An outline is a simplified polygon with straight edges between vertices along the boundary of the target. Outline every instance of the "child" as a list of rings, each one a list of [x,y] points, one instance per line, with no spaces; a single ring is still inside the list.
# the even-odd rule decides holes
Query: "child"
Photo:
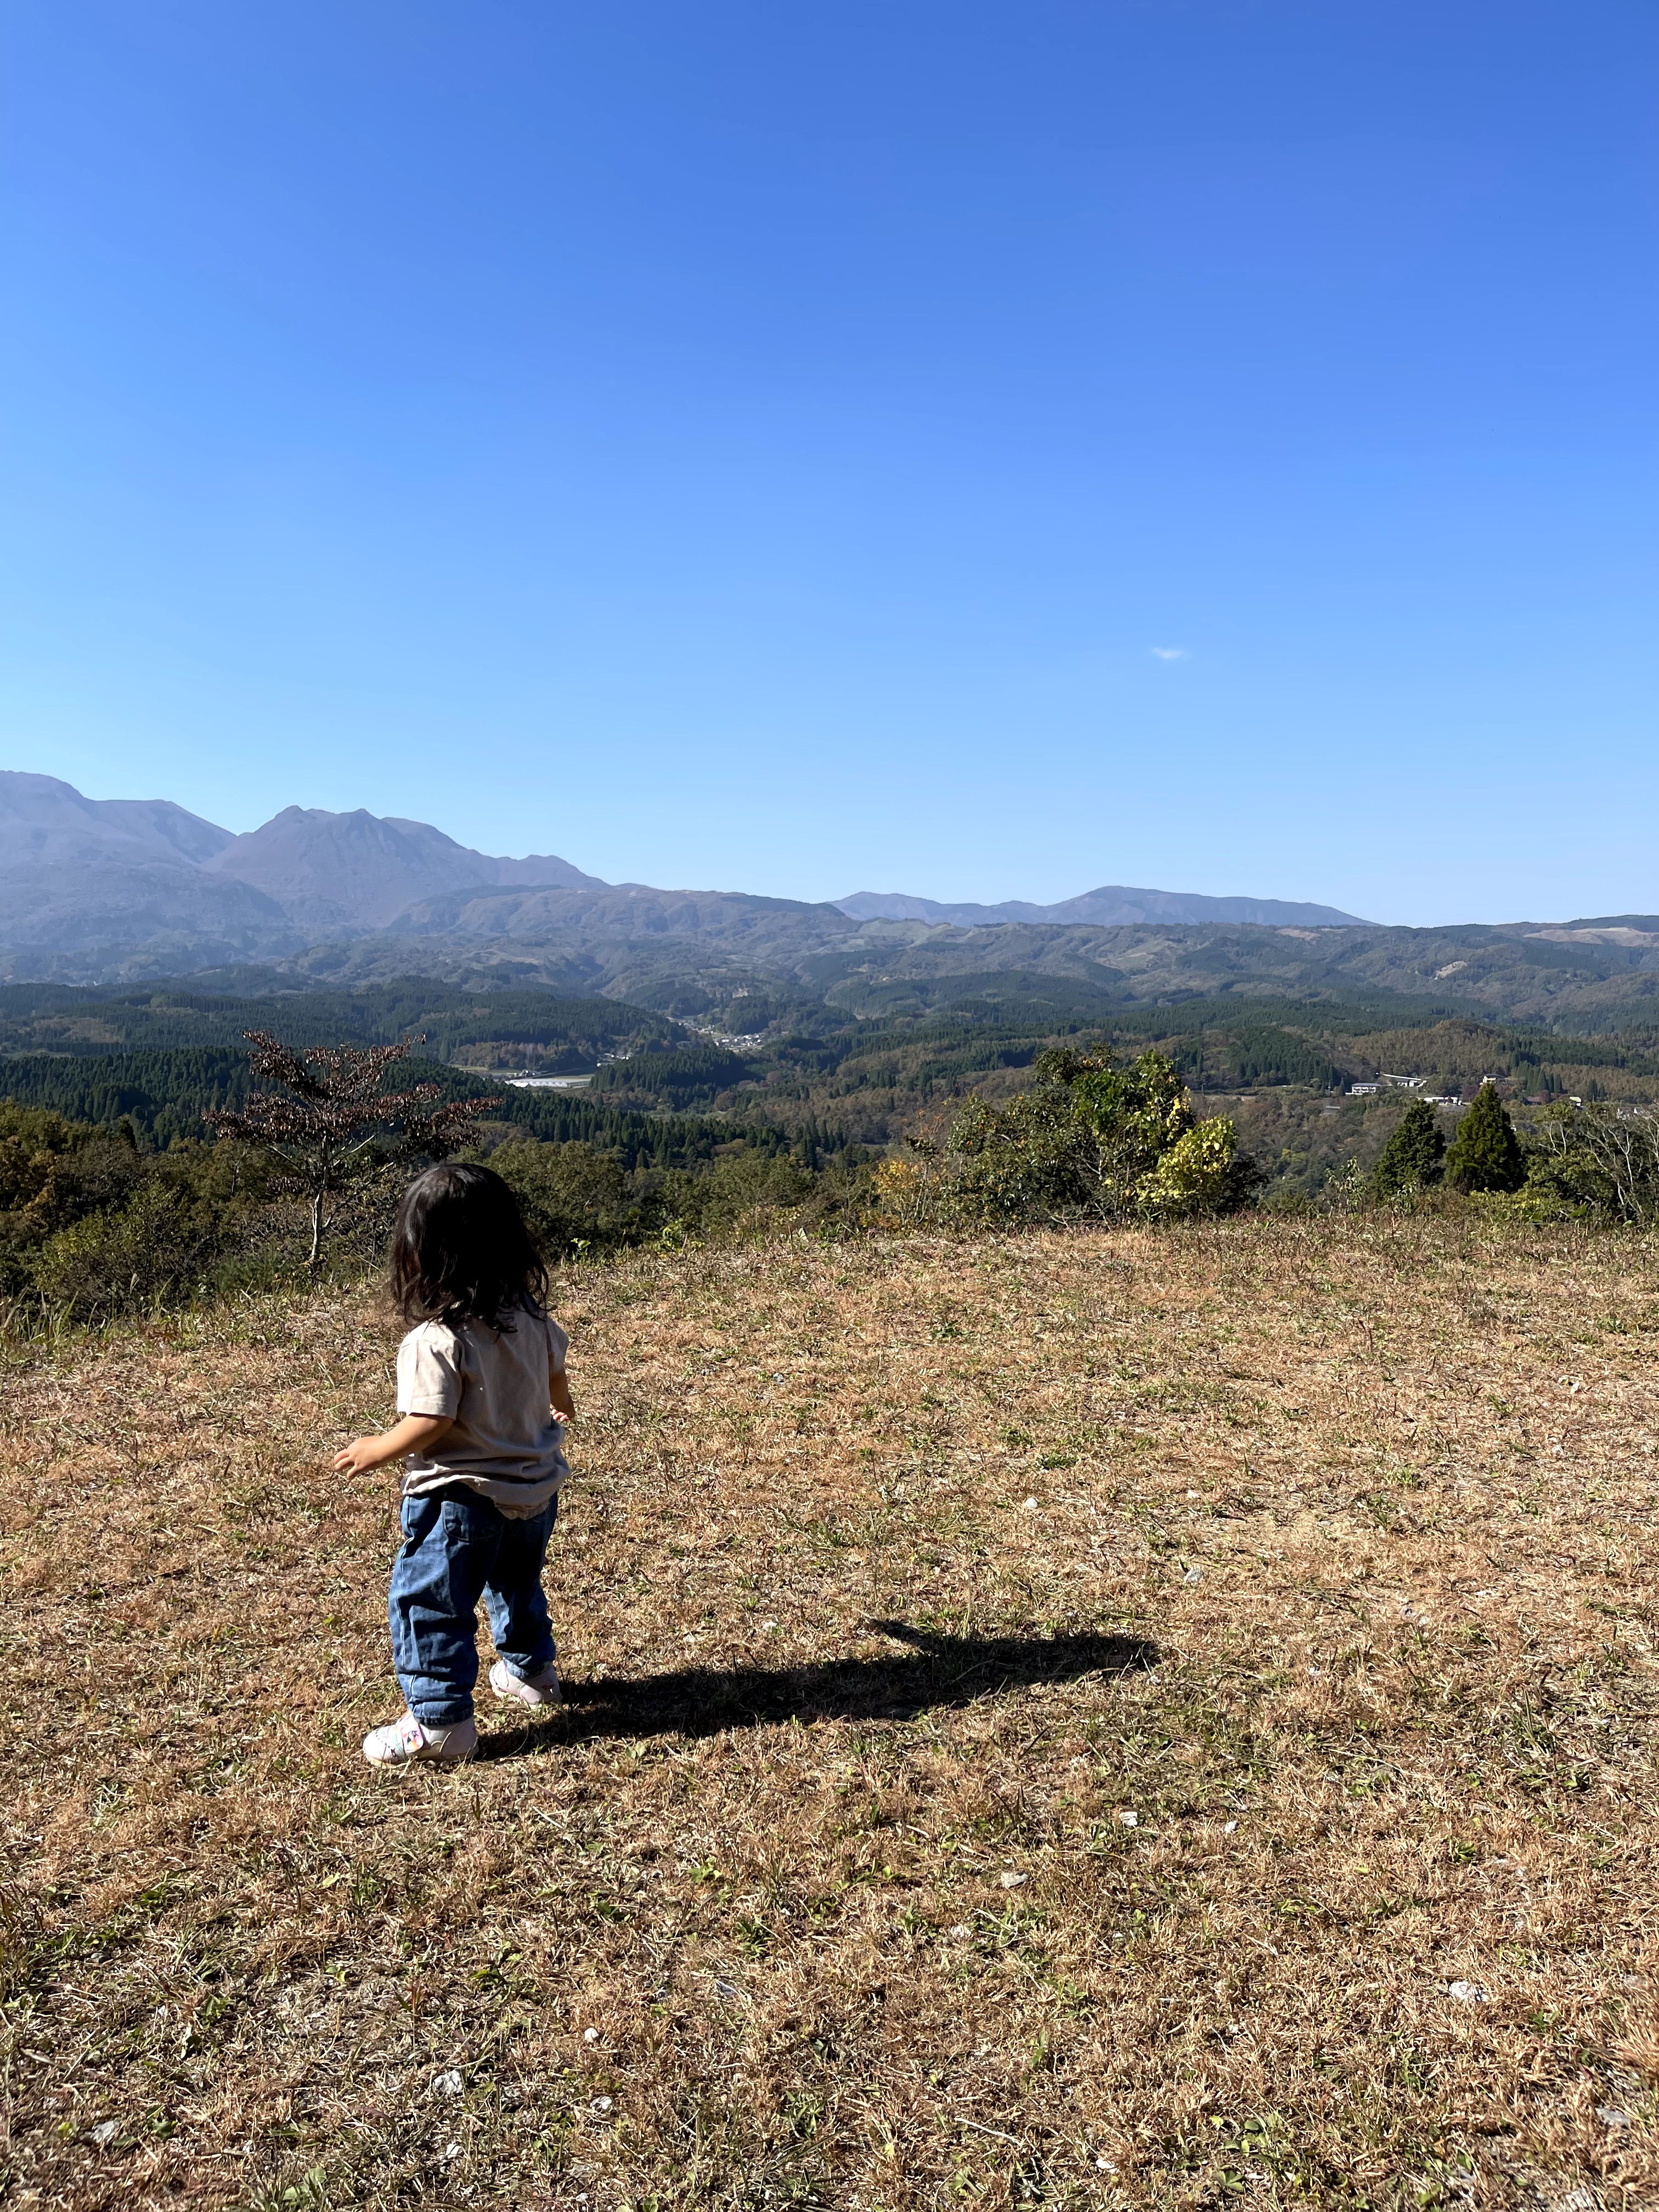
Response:
[[[464,1760],[476,1749],[477,1607],[484,1599],[498,1655],[489,1678],[496,1697],[533,1707],[561,1705],[554,1639],[539,1577],[567,1468],[561,1431],[574,1411],[563,1367],[569,1339],[544,1308],[548,1281],[508,1185],[483,1166],[444,1164],[425,1171],[404,1192],[394,1233],[391,1285],[408,1330],[397,1355],[398,1424],[383,1434],[356,1439],[334,1459],[336,1471],[356,1475],[404,1457],[401,1518],[405,1540],[392,1568],[389,1606],[393,1660],[409,1710],[363,1740],[364,1756],[377,1767]]]

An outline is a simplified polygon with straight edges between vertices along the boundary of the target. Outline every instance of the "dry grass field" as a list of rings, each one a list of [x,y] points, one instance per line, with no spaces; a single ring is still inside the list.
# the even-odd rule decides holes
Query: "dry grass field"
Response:
[[[23,2207],[751,2207],[1524,2205],[1572,2212],[1659,2203],[1653,1505],[1659,1421],[1659,1249],[1579,1231],[1364,1218],[963,1243],[894,1241],[643,1256],[561,1284],[581,1423],[549,1577],[574,1701],[565,1717],[521,1726],[493,1710],[477,1763],[388,1779],[362,1765],[360,1734],[395,1711],[383,1608],[395,1486],[331,1475],[336,1443],[389,1413],[392,1335],[367,1296],[183,1318],[8,1370],[4,1497],[4,2197]]]

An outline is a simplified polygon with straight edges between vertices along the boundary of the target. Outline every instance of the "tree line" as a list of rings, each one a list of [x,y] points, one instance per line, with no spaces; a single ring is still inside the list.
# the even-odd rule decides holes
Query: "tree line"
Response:
[[[0,1103],[0,1297],[14,1327],[58,1316],[82,1322],[337,1272],[354,1275],[378,1260],[401,1187],[422,1162],[453,1154],[488,1158],[518,1192],[541,1249],[552,1261],[654,1239],[674,1244],[730,1232],[785,1210],[799,1226],[827,1229],[852,1214],[864,1182],[859,1168],[812,1145],[813,1158],[800,1158],[780,1131],[735,1132],[729,1123],[678,1124],[611,1112],[552,1094],[467,1095],[455,1072],[410,1058],[411,1045],[293,1048],[258,1031],[250,1035],[235,1102],[198,1114],[195,1134],[160,1148],[143,1142],[131,1115],[100,1125],[15,1101]],[[528,1127],[496,1118],[514,1098],[529,1103]]]
[[[1659,1112],[1599,1102],[1555,1101],[1530,1120],[1524,1142],[1492,1081],[1483,1083],[1448,1140],[1434,1108],[1423,1099],[1412,1102],[1394,1129],[1370,1179],[1370,1194],[1380,1200],[1412,1199],[1440,1188],[1467,1195],[1510,1200],[1535,1214],[1564,1213],[1647,1224],[1659,1216]]]
[[[818,1236],[874,1230],[1005,1231],[1064,1223],[1171,1223],[1234,1212],[1258,1197],[1263,1178],[1228,1117],[1200,1117],[1172,1059],[1153,1048],[1127,1062],[1061,1047],[1040,1055],[1029,1088],[1002,1105],[970,1094],[896,1152],[872,1160],[817,1140],[792,1150],[777,1131],[734,1133],[730,1123],[661,1124],[665,1150],[605,1143],[606,1112],[556,1094],[529,1094],[552,1128],[541,1131],[499,1121],[500,1099],[412,1057],[411,1046],[292,1048],[256,1032],[238,1103],[210,1109],[193,1135],[159,1150],[143,1144],[131,1117],[99,1125],[16,1102],[0,1105],[0,1293],[14,1326],[64,1318],[82,1322],[338,1273],[351,1277],[378,1261],[398,1194],[415,1166],[445,1154],[488,1158],[517,1192],[539,1248],[553,1262],[653,1241],[667,1245],[784,1228]],[[1494,1085],[1485,1085],[1449,1139],[1436,1110],[1419,1099],[1407,1106],[1365,1187],[1373,1201],[1418,1203],[1443,1190],[1528,1212],[1649,1223],[1659,1213],[1659,1114],[1602,1106],[1550,1107],[1518,1132]],[[571,1113],[586,1133],[567,1134]]]

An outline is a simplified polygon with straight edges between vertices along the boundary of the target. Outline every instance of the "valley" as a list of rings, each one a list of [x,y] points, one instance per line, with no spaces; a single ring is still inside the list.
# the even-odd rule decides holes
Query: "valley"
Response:
[[[873,1157],[929,1128],[974,1090],[994,1102],[1018,1090],[1050,1044],[1121,1055],[1158,1047],[1212,1110],[1232,1115],[1273,1191],[1309,1198],[1351,1159],[1368,1167],[1401,1110],[1399,1100],[1352,1090],[1408,1066],[1431,1095],[1462,1097],[1490,1073],[1518,1113],[1566,1097],[1644,1104],[1659,1098],[1659,916],[1629,915],[1540,923],[1387,928],[1316,906],[1105,888],[1055,905],[950,906],[902,895],[860,894],[837,903],[604,883],[554,854],[507,860],[473,852],[422,822],[291,807],[241,838],[166,802],[94,802],[49,777],[0,775],[0,1096],[100,1124],[125,1121],[149,1145],[191,1138],[245,1086],[244,1030],[265,1029],[299,1046],[421,1038],[428,1077],[446,1087],[496,1084],[498,1127],[622,1146],[625,1157],[702,1157],[721,1144],[788,1150],[811,1167]]]
[[[1405,1093],[1352,1094],[1389,1070],[1410,1069],[1428,1095],[1468,1097],[1490,1074],[1517,1116],[1569,1097],[1638,1105],[1659,1101],[1659,1024],[1589,1036],[1417,1010],[1413,1020],[1393,998],[1334,1004],[1279,999],[1188,999],[1176,1006],[1109,1000],[1066,981],[1017,973],[974,978],[960,998],[864,992],[862,1012],[797,990],[756,986],[726,1007],[750,1027],[740,1030],[598,994],[581,996],[404,978],[397,983],[305,988],[292,975],[242,975],[240,988],[209,989],[190,977],[162,988],[0,985],[0,1096],[95,1123],[129,1120],[144,1143],[162,1146],[200,1134],[203,1112],[239,1103],[246,1089],[246,1030],[266,1030],[294,1045],[376,1045],[416,1036],[421,1073],[455,1096],[494,1092],[493,1124],[558,1142],[580,1138],[664,1158],[735,1143],[792,1152],[811,1167],[881,1153],[940,1123],[970,1090],[997,1101],[1022,1089],[1040,1052],[1056,1042],[1121,1058],[1153,1048],[1168,1054],[1206,1112],[1231,1115],[1273,1189],[1310,1198],[1351,1158],[1369,1169],[1402,1109]]]

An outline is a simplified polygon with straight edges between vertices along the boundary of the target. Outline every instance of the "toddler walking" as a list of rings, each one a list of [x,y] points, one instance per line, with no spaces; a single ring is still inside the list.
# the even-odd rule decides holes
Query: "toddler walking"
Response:
[[[496,1697],[533,1707],[561,1705],[555,1645],[540,1575],[567,1468],[561,1430],[574,1411],[564,1370],[568,1336],[544,1309],[548,1280],[508,1185],[485,1166],[444,1164],[425,1171],[404,1194],[393,1236],[392,1295],[409,1328],[397,1354],[398,1425],[381,1434],[356,1439],[334,1459],[336,1471],[356,1475],[404,1459],[401,1516],[404,1540],[392,1568],[389,1606],[393,1660],[408,1711],[364,1738],[363,1755],[376,1766],[465,1760],[477,1747],[472,1693],[477,1674],[477,1608],[484,1601],[498,1656],[489,1676]]]

